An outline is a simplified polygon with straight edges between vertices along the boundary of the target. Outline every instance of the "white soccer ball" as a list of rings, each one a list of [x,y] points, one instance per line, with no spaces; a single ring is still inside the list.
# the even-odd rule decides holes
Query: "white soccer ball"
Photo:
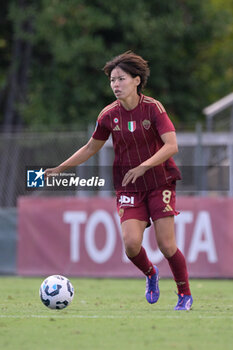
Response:
[[[54,275],[47,277],[42,283],[39,292],[40,298],[44,305],[51,309],[62,309],[67,307],[71,302],[74,296],[74,289],[71,283],[66,277],[59,275]]]

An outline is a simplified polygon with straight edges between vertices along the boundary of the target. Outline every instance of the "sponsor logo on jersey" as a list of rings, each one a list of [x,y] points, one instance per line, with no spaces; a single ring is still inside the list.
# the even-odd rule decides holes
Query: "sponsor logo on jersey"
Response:
[[[144,120],[143,120],[142,124],[145,129],[148,130],[150,128],[151,124],[152,123],[148,120],[146,119]]]
[[[134,206],[134,197],[132,196],[121,195],[119,201],[120,204],[121,202],[121,206]]]
[[[119,125],[116,125],[113,129],[113,131],[120,131],[120,129]]]
[[[173,209],[168,203],[163,211],[164,212],[174,211],[173,210]]]
[[[128,129],[130,132],[134,132],[136,129],[136,121],[131,121],[129,122],[128,123]]]

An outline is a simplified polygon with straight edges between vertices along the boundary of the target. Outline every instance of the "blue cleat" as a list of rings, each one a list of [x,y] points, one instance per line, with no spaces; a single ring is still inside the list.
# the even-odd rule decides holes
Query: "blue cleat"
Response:
[[[154,275],[146,277],[146,289],[145,294],[147,301],[151,304],[156,303],[158,300],[160,295],[159,286],[159,271],[157,267],[158,266],[154,266],[156,272]]]
[[[191,295],[177,294],[178,298],[178,302],[174,309],[175,310],[190,310],[191,307],[193,303],[193,299]]]

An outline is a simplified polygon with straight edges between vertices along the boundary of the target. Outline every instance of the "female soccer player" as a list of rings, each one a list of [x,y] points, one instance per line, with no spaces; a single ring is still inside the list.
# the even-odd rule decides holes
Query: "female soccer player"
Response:
[[[141,92],[145,86],[150,72],[147,62],[141,57],[129,51],[114,58],[105,64],[104,71],[109,78],[111,87],[116,98],[114,102],[103,109],[98,117],[96,129],[88,142],[68,159],[57,167],[46,170],[45,175],[49,176],[55,173],[59,173],[70,167],[76,166],[84,162],[99,151],[111,134],[112,135],[115,158],[113,168],[114,183],[116,191],[118,212],[120,217],[123,239],[127,256],[146,276],[146,300],[152,304],[157,302],[159,298],[159,270],[148,258],[145,250],[142,246],[143,232],[152,219],[158,246],[167,260],[173,274],[178,290],[178,302],[174,310],[189,310],[193,301],[190,290],[185,258],[176,245],[174,226],[174,215],[178,215],[175,209],[175,194],[176,180],[180,180],[180,173],[172,157],[178,150],[176,139],[175,129],[162,104],[158,101],[150,97],[144,96]]]

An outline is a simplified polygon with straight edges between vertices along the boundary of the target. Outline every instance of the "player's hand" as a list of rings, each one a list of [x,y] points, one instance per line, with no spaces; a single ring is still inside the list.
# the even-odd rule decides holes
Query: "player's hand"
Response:
[[[144,174],[149,168],[150,167],[140,165],[134,168],[129,170],[125,175],[122,182],[122,186],[125,186],[131,182],[131,183],[135,183],[136,179]]]
[[[60,174],[61,170],[60,171],[59,167],[55,167],[53,168],[49,168],[45,170],[44,177],[45,179],[51,176],[58,176]]]

